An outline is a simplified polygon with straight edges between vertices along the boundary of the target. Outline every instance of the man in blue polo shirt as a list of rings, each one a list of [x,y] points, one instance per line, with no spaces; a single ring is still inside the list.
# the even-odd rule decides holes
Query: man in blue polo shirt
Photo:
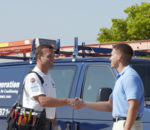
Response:
[[[116,44],[118,45],[114,45],[113,48],[110,59],[111,63],[111,67],[116,69],[117,70],[119,74],[118,74],[113,92],[110,97],[113,101],[113,109],[112,113],[114,120],[114,124],[113,129],[116,130],[120,130],[124,128],[124,130],[130,130],[134,129],[136,130],[140,130],[143,128],[142,127],[140,120],[141,116],[142,118],[144,107],[144,89],[143,84],[139,76],[135,70],[129,65],[133,54],[133,50],[132,49],[129,45],[125,44]]]
[[[133,55],[133,51],[131,47],[127,44],[118,44],[114,45],[112,50],[110,59],[111,63],[111,67],[116,69],[118,72],[114,89],[108,101],[102,102],[86,102],[78,98],[77,98],[75,103],[74,104],[73,108],[78,109],[82,109],[80,108],[87,107],[96,110],[104,111],[108,112],[112,112],[112,114],[114,122],[113,126],[113,130],[142,130],[142,125],[140,119],[142,117],[144,108],[144,89],[142,81],[140,77],[136,71],[129,65],[132,57]]]

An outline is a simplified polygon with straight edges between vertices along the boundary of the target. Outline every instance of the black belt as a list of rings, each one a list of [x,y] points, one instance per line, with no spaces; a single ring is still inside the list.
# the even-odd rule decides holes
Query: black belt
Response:
[[[114,120],[112,121],[116,122],[120,120],[126,120],[126,117],[117,117],[112,119]],[[136,120],[140,120],[140,117],[136,117]]]
[[[46,121],[51,123],[53,121],[50,119],[46,118]]]

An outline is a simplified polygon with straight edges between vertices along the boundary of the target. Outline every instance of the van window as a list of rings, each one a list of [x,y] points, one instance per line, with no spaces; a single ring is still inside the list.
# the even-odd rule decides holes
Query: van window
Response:
[[[77,66],[55,66],[54,69],[51,69],[50,72],[52,76],[53,80],[54,78],[56,89],[56,94],[58,98],[62,98],[69,97],[70,91],[71,91],[72,83],[73,83],[76,70]]]
[[[115,82],[115,77],[112,71],[109,66],[105,65],[89,65],[87,68],[85,75],[84,82],[83,86],[82,95],[83,100],[90,101],[96,101],[98,92],[100,88],[111,88],[113,89]]]
[[[143,82],[145,90],[145,100],[149,100],[150,102],[150,65],[148,64],[134,64],[132,65],[134,69],[138,72]]]

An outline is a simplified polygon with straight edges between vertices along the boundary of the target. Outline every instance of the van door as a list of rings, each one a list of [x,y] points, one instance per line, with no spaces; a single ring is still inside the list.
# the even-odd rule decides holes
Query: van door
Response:
[[[12,65],[9,64],[8,66],[7,64],[0,67],[0,130],[5,130],[7,126],[6,120],[6,116],[9,112],[13,104],[15,103],[20,91],[22,87],[23,80],[26,74],[29,70],[29,68],[25,65],[20,65],[16,64]]]
[[[144,95],[145,97],[144,111],[141,121],[142,119],[143,130],[147,130],[150,129],[150,64],[149,62],[145,63],[143,63],[139,62],[141,63],[136,63],[132,64],[133,68],[137,71],[140,76],[142,80],[144,85],[145,93]]]
[[[76,87],[75,89],[76,85],[77,87],[77,81],[78,81],[81,68],[81,64],[67,63],[56,63],[54,69],[50,70],[51,75],[55,82],[56,90],[56,94],[57,98],[74,98],[75,96]],[[59,130],[72,130],[73,113],[73,109],[71,107],[67,106],[62,106],[64,107],[60,107],[56,108],[56,112],[57,124],[59,128]]]
[[[80,79],[79,83],[77,86],[76,98],[77,97],[79,97],[86,101],[96,102],[98,90],[101,88],[111,88],[113,89],[115,82],[115,76],[109,64],[105,63],[85,63],[83,68],[79,79]],[[74,126],[75,130],[97,130],[99,129],[104,130],[108,130],[112,129],[112,124],[113,124],[112,120],[112,116],[111,112],[104,112],[92,110],[87,108],[83,108],[83,109],[74,111]]]

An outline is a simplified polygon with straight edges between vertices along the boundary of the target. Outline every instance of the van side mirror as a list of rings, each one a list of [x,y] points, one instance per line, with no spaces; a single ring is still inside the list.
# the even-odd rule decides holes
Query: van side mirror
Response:
[[[108,101],[109,99],[110,94],[112,93],[112,89],[110,88],[100,88],[98,92],[97,99],[96,101]]]

